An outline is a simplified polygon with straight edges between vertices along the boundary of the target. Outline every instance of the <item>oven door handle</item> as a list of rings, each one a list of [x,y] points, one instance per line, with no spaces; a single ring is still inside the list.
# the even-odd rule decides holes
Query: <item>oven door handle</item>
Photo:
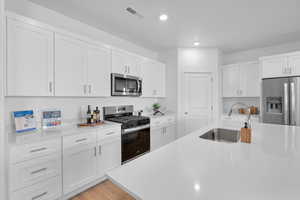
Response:
[[[122,132],[122,134],[126,134],[134,132],[145,129],[150,128],[150,124],[145,125],[132,128],[126,129],[125,128]]]

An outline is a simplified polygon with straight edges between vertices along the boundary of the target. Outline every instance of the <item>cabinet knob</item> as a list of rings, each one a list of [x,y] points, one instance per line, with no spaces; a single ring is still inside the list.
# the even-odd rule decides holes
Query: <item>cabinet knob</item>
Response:
[[[188,112],[184,112],[185,115],[188,115]]]

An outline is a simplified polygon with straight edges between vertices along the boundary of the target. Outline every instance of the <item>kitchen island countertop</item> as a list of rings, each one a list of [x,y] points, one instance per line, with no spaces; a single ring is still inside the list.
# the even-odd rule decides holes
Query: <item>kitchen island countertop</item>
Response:
[[[179,139],[174,142],[148,154],[124,165],[108,173],[108,176],[110,180],[128,192],[137,199],[150,200],[252,200],[298,200],[300,196],[300,127],[295,127],[264,124],[257,123],[253,125],[252,138],[252,144],[238,143],[222,143],[198,138],[199,136],[213,128],[232,128],[220,123],[213,124]]]

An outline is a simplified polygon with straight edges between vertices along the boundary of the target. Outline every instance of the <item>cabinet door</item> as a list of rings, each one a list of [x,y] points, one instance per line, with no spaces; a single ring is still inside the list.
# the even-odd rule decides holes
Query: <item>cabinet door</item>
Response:
[[[165,95],[165,66],[164,64],[149,60],[146,60],[141,64],[141,68],[142,86],[143,97],[164,97]]]
[[[136,56],[134,56],[125,52],[114,50],[112,52],[112,73],[125,74],[139,77],[140,75],[140,59]]]
[[[142,96],[145,97],[153,97],[155,96],[155,92],[156,78],[153,77],[156,77],[155,63],[147,60],[141,64],[141,68],[142,86]]]
[[[120,137],[109,141],[103,142],[100,143],[98,147],[98,153],[99,155],[97,163],[98,163],[97,167],[98,173],[98,177],[103,177],[108,171],[117,167],[121,166],[121,139]]]
[[[10,96],[52,96],[54,93],[52,86],[53,86],[53,64],[54,60],[53,53],[53,43],[54,33],[35,26],[14,20],[8,18],[7,23],[7,95]]]
[[[64,150],[63,159],[63,188],[65,193],[71,192],[77,189],[86,184],[87,184],[96,179],[97,171],[96,166],[97,168],[97,155],[96,146],[85,145],[87,146],[76,146],[76,149],[72,148]]]
[[[287,58],[283,56],[278,56],[276,57],[268,58],[263,60],[262,63],[262,77],[265,78],[281,77],[286,76],[288,75],[286,70],[287,68]]]
[[[240,96],[245,97],[259,97],[260,95],[260,89],[259,70],[259,64],[257,63],[247,63],[245,64],[241,64],[240,67]]]
[[[174,141],[175,141],[176,137],[176,128],[175,124],[171,125],[170,125],[166,127],[165,128],[164,139],[164,143],[165,145],[170,143]]]
[[[291,70],[291,75],[294,76],[300,76],[300,55],[292,55],[294,56],[289,56],[288,59],[288,63],[289,67]]]
[[[224,66],[222,70],[222,77],[223,97],[234,97],[239,96],[240,92],[240,73],[239,66],[237,65],[231,65],[229,66]]]
[[[141,60],[140,58],[136,56],[128,55],[126,61],[127,59],[128,67],[128,73],[126,74],[133,76],[140,77],[140,75],[141,71],[140,73]]]
[[[156,86],[155,92],[155,96],[158,97],[165,97],[165,65],[161,63],[156,63],[156,78],[153,77],[154,80],[156,80],[155,83],[156,81],[155,88]]]
[[[163,128],[157,128],[155,129],[151,129],[150,145],[151,151],[153,151],[159,148],[164,145],[163,136]]]
[[[93,46],[89,46],[87,52],[87,68],[88,90],[88,95],[91,96],[110,96],[110,88],[111,60],[111,52],[109,49]]]
[[[128,68],[126,64],[126,60],[124,54],[121,53],[121,52],[114,50],[112,52],[112,73],[125,74],[126,74],[128,70],[127,68]]]
[[[86,48],[85,43],[67,36],[59,35],[61,34],[56,34],[55,39],[55,96],[83,96],[87,94],[87,90],[86,79],[87,78],[86,71]]]

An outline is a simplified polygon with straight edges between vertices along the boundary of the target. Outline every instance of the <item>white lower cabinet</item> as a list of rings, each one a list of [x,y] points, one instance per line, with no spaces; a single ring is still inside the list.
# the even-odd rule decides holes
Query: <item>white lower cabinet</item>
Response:
[[[91,144],[87,145],[84,144],[83,146],[79,146],[73,149],[65,151],[63,157],[63,189],[64,193],[68,193],[73,191],[89,183],[95,179],[96,175],[96,169],[97,161],[96,148],[95,144]]]
[[[106,172],[121,165],[121,130],[119,126],[116,128],[101,130],[97,130],[90,132],[83,133],[79,135],[71,136],[67,136],[63,138],[63,146],[65,146],[63,154],[63,189],[64,195],[66,195],[76,191],[77,190],[90,183],[104,177]]]
[[[162,116],[164,117],[154,118],[156,119],[151,119],[151,141],[150,145],[151,151],[155,150],[161,147],[170,143],[175,140],[176,140],[176,132],[175,117],[173,116]]]
[[[105,141],[100,141],[99,143],[98,150],[99,156],[97,160],[97,171],[98,177],[103,177],[107,171],[120,166],[121,164],[121,137],[114,137],[116,138],[109,139]]]
[[[61,180],[60,176],[56,176],[45,181],[36,183],[36,184],[30,186],[12,193],[10,197],[10,200],[53,200],[60,199],[61,195]]]
[[[105,179],[105,175],[108,171],[121,165],[121,126],[115,125],[111,127],[103,128],[81,129],[80,133],[70,133],[67,135],[53,139],[47,139],[32,143],[18,144],[12,144],[10,148],[9,167],[9,200],[47,200],[66,199],[82,191],[83,188],[91,185]]]
[[[45,156],[45,157],[19,163],[11,166],[10,175],[10,190],[14,191],[33,184],[61,174],[61,157],[57,155],[52,155],[48,156]]]
[[[9,200],[53,200],[58,199],[62,196],[61,161],[61,139],[56,139],[26,144],[15,145],[10,148],[9,183]]]

